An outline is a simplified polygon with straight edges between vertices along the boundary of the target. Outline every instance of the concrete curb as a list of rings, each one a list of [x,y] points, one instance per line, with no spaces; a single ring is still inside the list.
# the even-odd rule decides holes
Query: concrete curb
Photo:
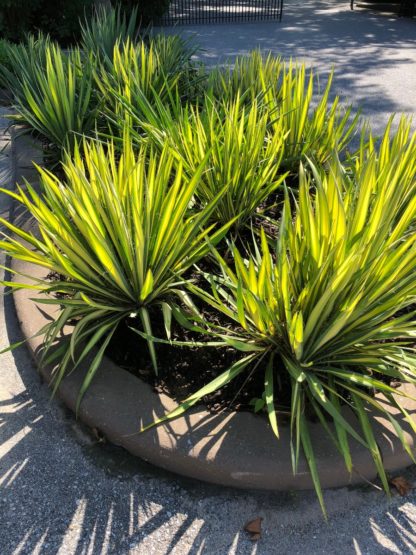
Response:
[[[292,474],[290,448],[290,431],[287,426],[281,425],[279,442],[274,436],[268,423],[260,417],[244,412],[212,415],[202,406],[195,407],[182,417],[141,434],[138,429],[176,406],[170,398],[155,393],[150,386],[105,358],[81,404],[79,418],[89,426],[100,431],[112,442],[123,447],[131,453],[162,468],[190,477],[218,484],[243,488],[275,490],[312,489],[313,485],[305,458],[301,458],[297,475]],[[355,471],[349,475],[339,454],[319,423],[311,423],[310,432],[323,488],[356,484],[376,478],[376,470],[369,452],[356,441],[351,439],[351,450]],[[54,316],[52,305],[38,305],[31,300],[34,291],[18,290],[14,294],[17,315],[30,351],[38,362],[43,338],[32,336]],[[385,468],[389,471],[396,471],[410,464],[410,459],[403,449],[389,421],[380,417],[374,417],[377,441],[382,451]],[[64,379],[59,389],[59,395],[70,409],[75,410],[77,395],[88,365],[88,361]],[[45,277],[46,270],[21,261],[13,261],[13,270],[37,278]],[[411,414],[416,413],[416,403],[406,399],[405,405]],[[39,369],[46,380],[50,382],[52,367]],[[345,409],[345,416],[357,429],[357,423],[352,413]],[[405,385],[407,391],[415,393],[413,386]],[[415,445],[409,429],[409,443]],[[64,330],[65,336],[71,331]]]
[[[267,421],[251,413],[233,413],[212,415],[202,406],[194,407],[182,417],[139,434],[140,428],[176,407],[172,399],[155,393],[150,386],[105,358],[81,404],[78,417],[89,426],[100,431],[112,442],[123,447],[131,453],[162,468],[187,476],[213,483],[235,487],[274,490],[313,489],[313,485],[306,460],[301,458],[296,476],[292,472],[290,445],[290,431],[287,426],[280,425],[280,441],[276,439]],[[374,479],[377,473],[369,452],[353,439],[350,445],[355,471],[349,475],[339,454],[319,424],[310,424],[310,431],[323,487],[335,487],[355,484]],[[34,335],[54,316],[52,305],[38,305],[31,300],[35,295],[33,291],[21,290],[13,292],[19,322],[31,353],[38,362],[43,337]],[[379,417],[376,419],[378,444],[382,450],[385,467],[389,472],[400,469],[411,463],[389,421]],[[16,173],[36,182],[32,160],[41,157],[41,152],[27,136],[16,139],[14,133]],[[88,366],[88,361],[64,379],[58,393],[69,408],[75,410],[78,392]],[[13,270],[37,278],[45,277],[48,271],[15,259],[12,263]],[[355,428],[358,424],[353,414],[346,409],[345,416]],[[53,368],[40,368],[44,378],[49,382]],[[412,413],[416,413],[416,403],[409,402],[406,408]],[[22,225],[21,215],[14,214],[17,224]],[[409,426],[409,442],[413,447],[414,441]],[[24,225],[30,232],[30,221]]]

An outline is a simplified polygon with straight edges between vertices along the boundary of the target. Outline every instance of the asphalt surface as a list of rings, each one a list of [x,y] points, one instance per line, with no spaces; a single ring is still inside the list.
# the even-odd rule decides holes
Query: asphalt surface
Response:
[[[338,94],[345,103],[360,108],[364,119],[369,119],[375,133],[381,133],[392,112],[412,116],[415,110],[416,86],[416,19],[400,18],[391,14],[382,14],[358,8],[351,12],[348,0],[286,0],[284,4],[283,19],[281,23],[274,21],[234,24],[180,26],[166,29],[170,33],[182,33],[184,37],[191,38],[202,50],[194,57],[207,65],[231,62],[239,55],[244,55],[257,48],[270,52],[287,60],[292,58],[315,68],[325,81],[327,74],[334,68],[333,94]]]
[[[33,554],[141,554],[273,555],[278,554],[412,554],[416,552],[416,493],[388,498],[373,485],[327,491],[325,497],[330,520],[324,522],[313,492],[281,493],[245,492],[198,483],[158,470],[95,437],[87,430],[56,400],[51,400],[49,391],[41,381],[24,347],[0,357],[0,555]],[[347,5],[314,3],[286,9],[283,24],[213,26],[198,29],[211,61],[249,50],[260,40],[268,48],[281,48],[297,58],[306,54],[322,63],[336,53],[343,86],[355,100],[365,99],[366,113],[378,126],[389,111],[412,112],[416,96],[416,22],[359,12],[350,15]],[[0,118],[0,179],[4,185],[10,185],[22,171],[13,166],[5,120]],[[11,297],[4,296],[0,318],[0,346],[19,340],[20,334]],[[258,516],[263,517],[263,533],[259,542],[251,542],[243,530],[244,523]],[[21,166],[29,165],[36,152],[27,150],[20,160]],[[403,473],[416,486],[416,470],[412,467]],[[9,207],[5,197],[0,196],[0,212],[7,215]]]

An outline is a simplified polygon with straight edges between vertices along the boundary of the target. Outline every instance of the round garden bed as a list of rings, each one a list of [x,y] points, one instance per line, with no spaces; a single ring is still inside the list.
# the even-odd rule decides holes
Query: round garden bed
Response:
[[[249,412],[221,412],[213,415],[202,405],[192,408],[183,416],[140,433],[141,428],[176,407],[174,401],[165,395],[155,393],[151,386],[105,357],[81,404],[78,416],[87,425],[100,431],[110,441],[123,447],[131,453],[162,468],[190,477],[222,485],[273,490],[312,489],[313,485],[306,460],[301,455],[297,474],[293,476],[290,449],[290,430],[288,426],[280,425],[280,441],[276,439],[267,421]],[[347,472],[342,458],[319,423],[311,423],[310,431],[322,487],[344,486],[374,479],[377,474],[370,452],[352,438],[350,442],[354,471],[352,475]],[[31,353],[38,359],[43,340],[42,336],[32,337],[54,314],[56,307],[33,302],[34,292],[24,289],[13,292],[18,319]],[[387,471],[395,471],[409,464],[409,457],[404,451],[391,424],[387,419],[376,416],[374,427],[377,441],[382,453],[384,465]],[[68,407],[75,411],[78,392],[89,361],[87,360],[62,381],[58,394]],[[47,270],[14,259],[13,270],[37,278],[46,276]],[[402,403],[411,414],[416,412],[416,402],[402,399]],[[345,406],[344,415],[354,427],[357,419]],[[44,377],[49,382],[52,368],[47,367],[39,369]],[[401,385],[414,395],[414,386]],[[414,447],[414,441],[409,429],[409,443]],[[396,417],[401,421],[401,416],[396,412]]]

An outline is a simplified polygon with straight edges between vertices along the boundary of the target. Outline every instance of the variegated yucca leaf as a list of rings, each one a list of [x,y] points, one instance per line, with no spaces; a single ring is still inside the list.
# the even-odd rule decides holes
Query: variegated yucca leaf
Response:
[[[118,132],[124,127],[126,118],[131,125],[140,130],[140,125],[136,124],[148,116],[143,111],[143,103],[153,106],[155,102],[160,102],[167,107],[181,103],[193,96],[199,82],[203,78],[191,63],[191,57],[196,49],[190,42],[184,40],[177,36],[170,36],[156,35],[145,41],[141,40],[136,44],[129,40],[117,42],[113,50],[111,58],[107,57],[95,71],[95,82],[104,99],[102,110],[105,122],[111,131]]]
[[[235,322],[233,327],[221,327],[212,322],[206,322],[193,312],[190,321],[206,329],[206,333],[246,354],[237,371],[252,370],[257,361],[265,362],[265,400],[271,426],[277,436],[279,423],[279,389],[277,385],[283,372],[287,374],[292,385],[291,418],[293,467],[296,472],[300,450],[304,451],[323,511],[324,506],[318,471],[309,432],[308,412],[313,411],[341,453],[349,472],[355,471],[349,441],[357,440],[369,449],[385,490],[389,491],[381,453],[374,435],[372,413],[382,416],[392,425],[412,460],[413,452],[406,438],[406,426],[416,433],[416,423],[400,401],[408,394],[389,385],[392,380],[416,384],[416,316],[416,235],[413,228],[416,216],[416,183],[414,178],[406,180],[407,171],[415,162],[408,154],[414,149],[414,135],[405,148],[395,151],[393,138],[388,149],[385,139],[378,151],[372,150],[357,163],[355,177],[348,176],[336,158],[332,159],[327,173],[310,164],[311,177],[300,166],[299,201],[292,203],[287,194],[279,224],[279,235],[273,243],[262,231],[260,244],[253,255],[246,259],[235,246],[231,265],[214,248],[220,274],[205,274],[211,286],[211,292],[189,283],[189,291]],[[237,369],[228,369],[214,382],[205,386],[203,395],[235,377]],[[172,414],[177,416],[187,405],[188,399]],[[201,391],[192,395],[192,405],[201,398]],[[389,149],[389,164],[382,162]],[[384,395],[381,400],[374,392]]]
[[[132,9],[128,17],[122,9],[120,5],[114,7],[103,5],[98,5],[92,18],[85,20],[81,25],[81,46],[85,52],[94,53],[98,59],[112,58],[115,43],[123,43],[130,39],[134,43],[138,40],[139,30],[139,23],[137,15],[137,6]]]
[[[144,147],[135,154],[126,130],[121,156],[111,143],[104,145],[93,142],[84,142],[81,149],[76,143],[73,158],[67,155],[64,162],[65,181],[61,180],[49,171],[39,168],[42,192],[41,196],[27,183],[25,188],[19,187],[17,193],[2,190],[24,206],[37,223],[38,231],[28,233],[2,218],[0,223],[11,232],[0,243],[2,250],[15,258],[30,262],[62,276],[58,282],[45,281],[36,286],[52,297],[43,301],[60,307],[59,316],[45,327],[44,358],[48,359],[52,345],[65,325],[76,321],[69,341],[64,346],[55,377],[55,389],[70,365],[80,363],[100,341],[100,347],[85,377],[79,397],[80,401],[96,370],[106,347],[119,323],[133,315],[140,317],[144,332],[151,335],[151,321],[148,310],[151,305],[161,306],[167,329],[170,319],[170,304],[174,296],[182,297],[184,288],[184,273],[206,254],[210,244],[216,244],[226,233],[228,226],[212,228],[207,223],[221,194],[200,210],[190,210],[189,206],[205,166],[205,160],[190,179],[186,176],[168,146],[159,154]],[[156,356],[153,343],[149,342],[151,358],[157,370]],[[12,287],[23,286],[12,281]],[[57,292],[61,293],[58,299],[52,295]]]
[[[234,231],[238,232],[249,223],[253,216],[258,214],[258,208],[268,203],[271,196],[280,187],[286,176],[281,167],[286,136],[278,123],[271,132],[268,125],[268,114],[264,107],[255,100],[248,106],[243,104],[238,94],[233,101],[217,104],[213,98],[206,97],[204,106],[200,109],[188,106],[178,111],[174,119],[160,103],[156,108],[157,114],[153,114],[153,108],[149,106],[147,121],[142,120],[141,125],[144,135],[136,138],[138,143],[147,142],[160,148],[169,143],[187,174],[191,176],[206,157],[207,165],[195,193],[195,201],[201,206],[208,205],[221,189],[225,191],[212,214],[212,220],[224,224],[234,219]],[[161,121],[166,122],[162,127]]]
[[[58,148],[58,157],[67,147],[71,152],[80,135],[89,134],[94,130],[97,115],[92,82],[92,71],[89,59],[83,56],[80,50],[76,48],[65,54],[58,46],[51,43],[39,51],[39,56],[27,54],[25,48],[16,59],[17,68],[16,73],[17,86],[14,92],[14,104],[22,122],[28,125],[30,130],[35,130]]]
[[[234,64],[214,70],[209,77],[209,84],[215,96],[223,101],[225,99],[233,100],[238,94],[247,105],[254,101],[263,103],[268,107],[271,125],[277,125],[286,133],[284,164],[287,168],[296,171],[300,161],[305,161],[305,155],[319,163],[324,163],[334,151],[339,152],[345,150],[356,130],[358,116],[351,117],[351,107],[345,108],[340,105],[339,97],[332,94],[333,73],[330,73],[327,83],[322,92],[317,84],[318,77],[312,69],[308,72],[305,65],[293,61],[285,62],[271,54],[264,56],[257,50],[246,56],[237,58]]]

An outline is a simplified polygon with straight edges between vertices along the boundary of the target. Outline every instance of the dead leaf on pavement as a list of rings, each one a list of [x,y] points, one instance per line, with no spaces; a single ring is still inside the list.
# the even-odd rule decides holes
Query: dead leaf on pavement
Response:
[[[250,539],[253,541],[258,541],[261,537],[261,523],[263,519],[262,517],[257,517],[257,518],[250,521],[246,523],[246,524],[243,529],[251,535]]]
[[[391,485],[393,485],[401,496],[403,496],[407,495],[412,488],[412,486],[403,476],[399,476],[390,480]]]

